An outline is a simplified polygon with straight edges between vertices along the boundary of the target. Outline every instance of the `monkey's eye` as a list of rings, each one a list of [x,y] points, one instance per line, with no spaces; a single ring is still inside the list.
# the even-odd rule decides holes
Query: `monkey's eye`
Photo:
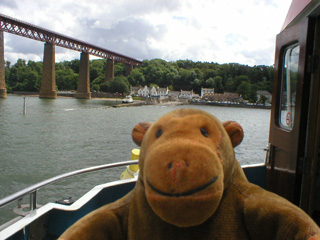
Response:
[[[156,133],[156,137],[159,138],[162,134],[162,130],[160,129],[158,129]]]
[[[203,136],[207,137],[208,138],[209,137],[209,133],[208,132],[205,128],[201,128],[200,130]]]

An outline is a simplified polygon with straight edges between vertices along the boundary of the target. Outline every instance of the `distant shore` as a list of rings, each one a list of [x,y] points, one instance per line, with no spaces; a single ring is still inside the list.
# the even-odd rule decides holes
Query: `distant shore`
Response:
[[[181,102],[165,102],[159,103],[149,102],[141,100],[134,100],[134,102],[132,103],[122,103],[123,98],[122,97],[120,98],[96,97],[92,97],[92,98],[88,100],[100,100],[109,101],[120,102],[117,104],[112,106],[116,108],[125,107],[130,107],[148,105],[155,105],[168,106],[185,105],[189,103]],[[39,93],[33,92],[15,92],[11,93],[8,93],[8,95],[15,95],[33,97],[39,97]],[[59,93],[56,95],[60,98],[74,98],[74,96],[67,96],[64,94],[60,95]]]
[[[238,104],[226,103],[222,103],[204,102],[191,102],[188,104],[193,105],[202,105],[213,106],[226,107],[243,108],[247,108],[264,109],[271,109],[271,106],[260,105],[256,105],[252,104],[253,105],[243,104]]]
[[[157,103],[144,101],[142,100],[134,100],[134,103],[122,103],[122,96],[121,98],[117,97],[118,98],[98,97],[93,97],[89,100],[97,100],[114,101],[118,101],[121,103],[112,106],[116,108],[125,107],[130,107],[148,105],[172,106],[183,105],[202,105],[213,106],[226,107],[245,108],[266,109],[271,109],[271,106],[259,105],[237,104],[225,103],[203,102],[176,102],[178,101],[172,102],[170,101]],[[8,95],[16,95],[32,97],[39,97],[39,93],[33,92],[15,92],[11,93],[8,93]],[[65,94],[61,94],[61,96],[59,93],[57,94],[59,98],[74,98],[74,96],[66,96]]]
[[[32,97],[39,97],[39,93],[33,92],[15,92],[11,93],[8,93],[8,95],[16,95]],[[122,101],[122,98],[101,98],[93,97],[89,100],[100,100],[117,101]],[[64,94],[61,94],[57,93],[57,96],[60,98],[74,98],[74,96],[72,95],[68,96]]]

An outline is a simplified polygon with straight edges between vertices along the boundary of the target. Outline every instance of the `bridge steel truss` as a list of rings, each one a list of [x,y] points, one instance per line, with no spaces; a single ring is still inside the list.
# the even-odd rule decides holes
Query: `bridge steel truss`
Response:
[[[29,38],[35,40],[50,43],[64,48],[71,49],[76,51],[83,52],[99,57],[123,63],[133,66],[141,64],[141,61],[132,58],[97,46],[63,35],[49,30],[44,28],[27,23],[10,17],[2,14],[0,14],[0,31],[2,31]]]

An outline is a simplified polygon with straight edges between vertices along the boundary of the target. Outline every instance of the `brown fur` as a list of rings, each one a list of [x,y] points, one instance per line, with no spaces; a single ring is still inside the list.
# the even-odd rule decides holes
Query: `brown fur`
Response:
[[[105,206],[87,215],[72,226],[59,239],[122,239],[139,240],[162,239],[292,239],[320,239],[320,231],[317,225],[301,210],[286,200],[255,185],[248,182],[239,164],[235,158],[233,148],[242,142],[243,136],[243,130],[237,122],[226,122],[222,124],[213,116],[203,111],[192,109],[179,109],[165,115],[153,124],[137,124],[132,133],[133,140],[141,147],[139,164],[140,172],[135,188],[126,196],[114,203]]]

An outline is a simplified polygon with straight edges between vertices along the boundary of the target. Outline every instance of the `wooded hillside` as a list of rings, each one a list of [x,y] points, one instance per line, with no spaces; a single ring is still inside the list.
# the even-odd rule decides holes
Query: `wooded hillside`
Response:
[[[129,92],[130,86],[156,85],[160,87],[169,87],[170,90],[194,90],[195,93],[200,93],[201,87],[210,88],[215,88],[215,92],[219,93],[228,92],[237,92],[241,94],[243,98],[253,102],[256,101],[256,90],[265,90],[272,93],[273,75],[274,70],[273,66],[250,66],[233,63],[223,64],[203,62],[194,62],[190,60],[180,60],[173,62],[168,62],[162,59],[144,60],[141,66],[134,68],[129,76],[125,78],[125,65],[121,63],[115,64],[115,78],[109,82],[105,83],[105,77],[106,59],[90,60],[90,85],[92,90],[107,92],[117,92],[125,94]],[[5,71],[6,83],[8,92],[15,91],[39,91],[40,87],[42,72],[42,62],[27,61],[20,59],[12,66],[10,62],[6,62]],[[56,63],[56,82],[58,90],[76,90],[79,71],[79,60],[74,60]]]

